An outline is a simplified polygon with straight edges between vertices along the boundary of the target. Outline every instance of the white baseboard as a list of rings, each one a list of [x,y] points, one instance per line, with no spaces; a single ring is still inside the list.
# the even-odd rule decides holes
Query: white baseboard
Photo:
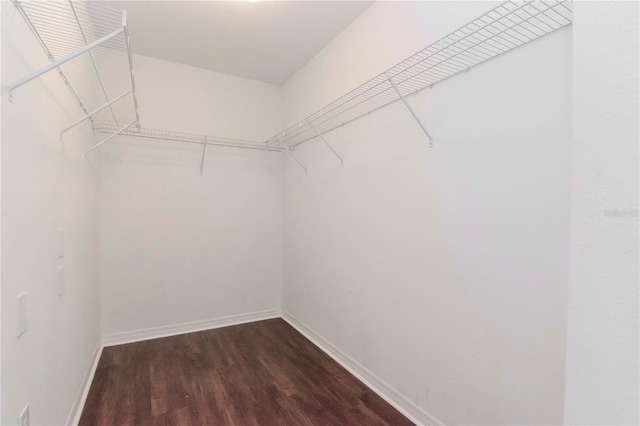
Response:
[[[281,313],[280,309],[274,309],[262,311],[228,316],[164,326],[107,334],[103,336],[102,341],[104,347],[159,338],[212,329],[234,325],[280,317]]]
[[[88,395],[88,393],[94,377],[100,357],[102,353],[103,345],[99,343],[95,347],[93,352],[92,361],[85,373],[85,376],[78,393],[75,399],[66,421],[65,424],[69,426],[78,424]]]
[[[444,424],[424,410],[392,387],[365,367],[308,327],[288,312],[284,310],[282,312],[282,318],[332,358],[360,380],[372,390],[412,421],[418,425],[441,426]]]

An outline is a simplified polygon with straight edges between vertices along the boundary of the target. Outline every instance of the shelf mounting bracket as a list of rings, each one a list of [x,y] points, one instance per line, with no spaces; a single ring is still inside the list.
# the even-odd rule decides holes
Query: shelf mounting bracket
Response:
[[[133,93],[133,99],[136,117],[136,127],[140,128],[139,108],[136,94],[135,77],[134,79],[132,54],[131,50],[129,30],[127,22],[127,11],[123,9],[122,22],[122,28],[125,34],[127,51],[129,66],[129,71],[131,80],[131,84]]]
[[[388,72],[385,75],[387,80],[395,91],[408,110],[414,118],[420,127],[427,137],[429,141],[429,147],[433,147],[433,139],[424,125],[404,96],[402,94],[397,86],[392,79]]]
[[[60,133],[60,139],[61,143],[63,134],[70,130],[81,123],[85,120],[89,118],[108,107],[109,107],[114,103],[126,96],[132,93],[132,90],[129,90],[100,107],[63,129]]]
[[[277,140],[278,143],[297,164],[304,170],[305,174],[309,174],[307,169],[297,158],[291,151],[288,147],[283,144],[280,140]]]
[[[202,177],[204,164],[205,158],[207,141],[207,137],[205,136],[203,141],[203,145],[201,163],[200,170],[200,174]]]
[[[98,148],[102,145],[109,141],[111,139],[118,135],[136,123],[136,120],[134,120],[128,124],[106,138],[87,151],[84,156],[87,157],[89,153],[90,153]]]
[[[311,122],[310,120],[307,120],[307,122],[311,128],[315,133],[321,140],[332,152],[339,160],[341,163],[342,168],[344,166],[344,162],[342,158],[326,140],[324,137],[316,128]]]

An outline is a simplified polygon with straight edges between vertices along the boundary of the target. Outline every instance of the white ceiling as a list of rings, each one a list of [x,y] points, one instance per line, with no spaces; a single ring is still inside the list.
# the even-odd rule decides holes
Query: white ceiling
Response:
[[[127,10],[133,53],[144,55],[238,76],[281,85],[325,46],[367,8],[371,5],[372,1],[268,1],[260,2],[236,1],[109,1],[104,3],[111,7]]]

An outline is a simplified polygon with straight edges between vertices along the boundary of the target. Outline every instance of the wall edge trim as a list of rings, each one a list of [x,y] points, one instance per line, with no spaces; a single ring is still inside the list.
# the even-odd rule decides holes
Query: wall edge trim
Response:
[[[445,426],[442,422],[432,415],[417,405],[412,401],[358,362],[345,353],[329,341],[314,331],[290,313],[283,309],[282,314],[283,319],[339,364],[361,381],[368,387],[395,408],[412,421],[419,425],[432,426]]]
[[[98,364],[100,358],[104,347],[99,340],[93,351],[91,364],[88,366],[79,390],[73,403],[65,424],[66,425],[78,425],[88,395],[90,387],[93,381]]]
[[[232,315],[163,326],[120,332],[105,334],[102,338],[102,343],[103,347],[143,341],[195,332],[236,325],[257,321],[281,317],[281,310],[277,308],[273,309]]]

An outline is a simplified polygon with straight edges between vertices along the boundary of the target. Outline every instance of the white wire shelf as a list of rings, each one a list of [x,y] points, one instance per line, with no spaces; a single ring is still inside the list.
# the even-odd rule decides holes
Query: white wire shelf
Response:
[[[222,137],[171,131],[145,128],[130,127],[118,133],[122,126],[111,123],[93,123],[93,129],[99,132],[112,135],[117,133],[121,135],[146,138],[169,141],[182,142],[203,145],[220,146],[277,152],[282,151],[282,147],[269,146],[257,141],[251,141]]]
[[[349,92],[292,126],[274,136],[264,143],[268,146],[278,146],[290,149],[318,137],[327,144],[322,135],[398,101],[403,101],[425,133],[431,139],[425,127],[407,102],[405,97],[415,94],[440,82],[509,51],[572,24],[572,8],[569,0],[536,0],[510,1],[505,2]]]
[[[14,84],[10,88],[12,94],[19,87],[55,68],[84,113],[84,117],[64,131],[68,130],[86,119],[123,125],[134,121],[137,126],[139,120],[132,61],[126,17],[126,12],[110,8],[95,2],[23,0],[12,0],[51,62],[48,66]]]

